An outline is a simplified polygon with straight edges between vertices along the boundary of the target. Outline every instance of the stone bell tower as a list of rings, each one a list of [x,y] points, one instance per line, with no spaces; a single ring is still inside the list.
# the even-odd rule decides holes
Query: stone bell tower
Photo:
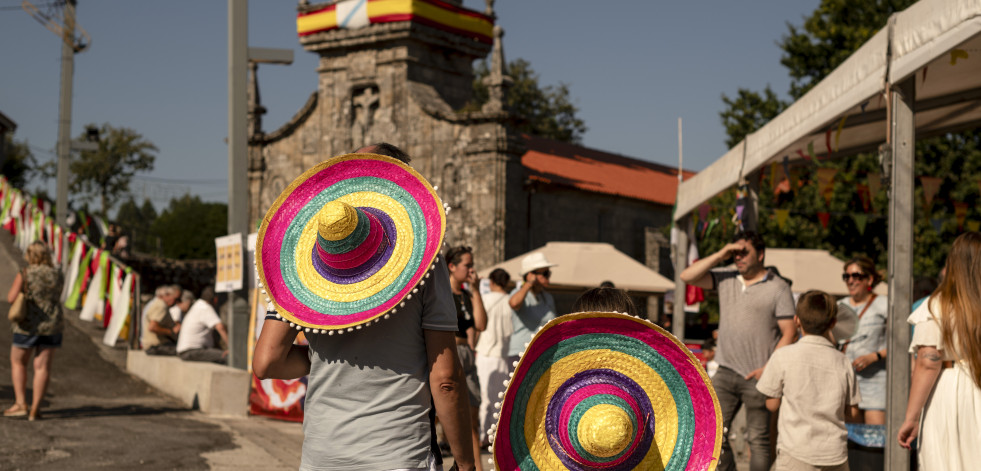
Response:
[[[507,219],[528,217],[517,200],[509,204],[508,197],[522,198],[521,138],[508,125],[510,115],[505,104],[510,78],[505,75],[501,28],[494,26],[493,0],[488,0],[485,13],[463,8],[461,0],[406,0],[395,2],[338,1],[315,4],[299,2],[297,25],[300,42],[307,51],[319,54],[317,91],[291,120],[270,134],[261,130],[258,85],[254,85],[250,107],[255,120],[250,127],[250,196],[253,221],[258,221],[287,184],[308,168],[328,158],[347,153],[369,144],[383,141],[398,145],[413,157],[412,165],[438,187],[439,196],[450,206],[446,243],[473,245],[478,266],[503,261],[508,239],[520,236],[506,233]],[[491,99],[479,110],[469,110],[473,82],[472,63],[492,52],[491,73],[486,81]]]

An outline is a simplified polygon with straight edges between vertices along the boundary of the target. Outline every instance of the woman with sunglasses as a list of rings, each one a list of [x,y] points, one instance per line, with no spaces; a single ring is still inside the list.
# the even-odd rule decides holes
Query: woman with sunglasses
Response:
[[[873,288],[882,280],[872,260],[864,256],[859,256],[850,260],[845,264],[842,278],[847,287],[849,296],[839,301],[839,306],[844,306],[858,313],[859,319],[857,330],[851,339],[836,339],[844,340],[843,351],[852,363],[861,395],[859,406],[850,410],[848,421],[854,423],[885,424],[886,388],[886,367],[885,358],[887,354],[886,324],[888,308],[887,297],[875,295]]]

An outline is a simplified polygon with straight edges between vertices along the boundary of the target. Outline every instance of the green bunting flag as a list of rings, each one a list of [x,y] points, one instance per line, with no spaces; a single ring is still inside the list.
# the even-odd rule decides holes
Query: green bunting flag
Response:
[[[868,215],[859,213],[851,214],[856,226],[857,230],[860,235],[864,235],[868,220]]]

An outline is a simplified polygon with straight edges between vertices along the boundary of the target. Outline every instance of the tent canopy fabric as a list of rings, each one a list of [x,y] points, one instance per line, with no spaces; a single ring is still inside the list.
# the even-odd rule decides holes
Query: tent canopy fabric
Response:
[[[845,261],[835,257],[825,250],[807,249],[767,248],[765,252],[765,265],[777,267],[782,277],[792,280],[791,290],[796,293],[801,293],[811,290],[821,290],[838,297],[849,295],[845,284],[841,279]],[[873,291],[877,294],[885,296],[889,293],[886,283],[879,283]]]
[[[894,14],[889,23],[824,79],[786,110],[757,131],[749,135],[715,162],[679,187],[675,220],[679,220],[720,192],[735,185],[748,174],[770,164],[800,160],[820,160],[873,150],[886,141],[886,90],[912,76],[915,84],[915,131],[918,137],[936,135],[981,125],[981,0],[921,0],[904,11]]]
[[[544,246],[480,271],[479,275],[485,279],[495,268],[501,268],[507,271],[515,281],[520,280],[521,262],[524,257],[532,253],[541,252],[551,263],[558,264],[551,269],[550,285],[555,289],[580,289],[597,287],[604,281],[611,281],[618,287],[636,294],[644,294],[663,293],[674,289],[675,283],[647,267],[607,243],[570,242],[549,242]]]

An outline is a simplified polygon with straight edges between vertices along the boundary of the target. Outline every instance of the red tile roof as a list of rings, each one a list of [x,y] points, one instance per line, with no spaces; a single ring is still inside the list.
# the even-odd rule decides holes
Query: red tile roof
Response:
[[[675,203],[678,181],[676,168],[544,138],[525,134],[524,137],[527,149],[521,161],[533,181],[571,186],[586,191],[623,196],[670,206]],[[693,176],[695,172],[685,170],[685,179]]]

